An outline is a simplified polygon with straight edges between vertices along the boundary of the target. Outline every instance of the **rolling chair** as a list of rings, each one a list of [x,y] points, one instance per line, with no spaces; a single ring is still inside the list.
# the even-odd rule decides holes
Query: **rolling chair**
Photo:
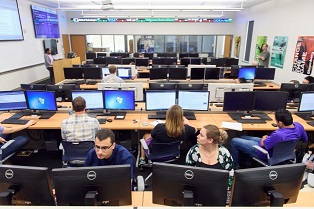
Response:
[[[62,160],[63,162],[63,167],[80,166],[84,166],[85,160],[90,149],[92,149],[94,146],[94,141],[69,141],[63,140],[61,141],[63,148]]]
[[[6,148],[11,144],[15,141],[14,140],[11,140],[7,141],[2,147],[1,145],[0,152],[0,164],[2,164],[12,156],[16,153],[14,152],[10,154],[7,153]]]
[[[296,161],[295,149],[296,145],[299,140],[300,139],[294,139],[296,140],[283,141],[276,144],[273,148],[273,153],[271,158],[267,150],[256,145],[252,146],[256,149],[260,151],[267,156],[267,161],[264,161],[260,159],[253,157],[253,160],[259,163],[264,166],[271,166],[275,165],[286,164],[295,163]]]
[[[144,139],[140,140],[142,146],[143,146],[145,153],[146,156],[148,160],[148,164],[143,165],[139,168],[141,172],[145,167],[152,167],[153,162],[172,162],[178,160],[180,157],[180,144],[183,142],[179,141],[161,142],[153,143],[151,149],[149,148]],[[145,182],[152,176],[152,172],[151,172],[144,181]]]

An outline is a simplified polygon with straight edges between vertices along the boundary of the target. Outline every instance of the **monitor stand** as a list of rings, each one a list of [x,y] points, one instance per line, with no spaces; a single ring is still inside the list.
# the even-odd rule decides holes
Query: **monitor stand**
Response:
[[[9,118],[12,119],[19,119],[24,116],[29,116],[36,115],[40,116],[39,119],[48,119],[52,117],[56,112],[54,111],[47,111],[49,112],[44,111],[40,112],[36,111],[22,111],[24,112],[19,112],[14,114],[14,115]]]
[[[303,119],[304,120],[309,121],[310,119],[310,121],[314,120],[314,111],[310,112],[299,112],[294,114],[296,115]]]
[[[274,189],[275,188],[270,187],[266,187],[265,189],[266,195],[270,197],[270,207],[283,207],[285,201],[284,200],[284,199],[283,195]]]
[[[17,191],[17,189],[14,189],[14,185],[13,188],[9,187],[6,191],[2,192],[0,192],[0,205],[13,205],[12,202],[14,193],[15,195]]]
[[[192,191],[188,190],[185,190],[182,192],[183,196],[183,206],[195,206],[194,199],[194,193]]]
[[[95,118],[98,116],[111,116],[113,115],[109,112],[102,112],[104,111],[99,109],[97,110],[91,110],[87,111],[88,116]]]
[[[85,194],[84,205],[87,206],[97,206],[97,202],[98,192],[96,191],[88,191],[86,195]]]

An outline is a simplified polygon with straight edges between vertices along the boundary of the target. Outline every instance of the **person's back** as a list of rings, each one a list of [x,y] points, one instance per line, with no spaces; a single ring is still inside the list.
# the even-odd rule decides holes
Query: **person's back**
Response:
[[[102,83],[124,83],[124,80],[121,78],[117,76],[116,75],[116,71],[117,69],[115,65],[111,65],[109,68],[109,70],[110,74],[104,77],[102,81]]]
[[[61,127],[61,131],[62,139],[69,141],[93,141],[95,138],[95,134],[99,129],[100,131],[100,126],[98,120],[95,118],[91,118],[85,113],[86,103],[83,97],[78,97],[73,100],[72,105],[74,112],[75,113],[68,118],[62,121]]]

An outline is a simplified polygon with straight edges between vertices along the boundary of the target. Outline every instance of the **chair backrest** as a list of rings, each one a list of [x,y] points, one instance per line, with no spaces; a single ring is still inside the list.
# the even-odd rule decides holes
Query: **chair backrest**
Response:
[[[268,165],[275,165],[287,163],[289,161],[294,161],[296,156],[295,153],[295,148],[297,143],[299,139],[292,139],[294,140],[284,141],[280,142],[275,145],[273,149],[273,153],[271,158],[269,159],[268,160]]]
[[[63,152],[62,160],[65,161],[81,160],[85,160],[90,149],[94,147],[94,141],[80,141],[76,142],[72,141],[68,141],[62,140]]]
[[[152,147],[151,145],[150,151],[147,157],[148,157],[148,160],[150,160],[153,162],[163,162],[172,161],[178,159],[180,156],[180,147],[181,141],[172,141],[168,142],[153,142]]]

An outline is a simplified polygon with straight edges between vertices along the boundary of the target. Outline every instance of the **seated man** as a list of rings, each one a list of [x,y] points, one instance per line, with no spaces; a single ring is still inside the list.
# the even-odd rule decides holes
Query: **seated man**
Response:
[[[86,106],[86,102],[84,98],[79,96],[75,98],[72,102],[72,108],[74,112],[75,113],[68,118],[62,121],[61,128],[61,133],[62,139],[69,141],[94,141],[95,137],[95,133],[99,130],[100,130],[100,125],[97,119],[88,116],[85,111]]]
[[[129,164],[131,167],[131,179],[134,179],[134,173],[136,161],[135,158],[127,149],[120,145],[115,143],[115,136],[113,132],[109,129],[102,129],[96,133],[95,142],[95,148],[90,150],[87,157],[85,162],[85,166],[94,166],[117,165],[124,165]]]
[[[124,80],[121,78],[117,76],[116,77],[116,73],[117,67],[115,65],[111,65],[109,68],[110,75],[105,76],[102,81],[102,83],[124,83]]]
[[[240,152],[253,157],[259,158],[266,161],[266,156],[258,151],[251,146],[257,145],[265,149],[269,152],[270,156],[272,156],[272,151],[274,146],[279,142],[284,141],[296,139],[300,138],[303,141],[308,141],[308,137],[305,131],[303,126],[298,122],[294,122],[291,114],[288,110],[282,109],[275,112],[275,119],[279,128],[278,130],[274,131],[269,135],[264,135],[262,138],[249,136],[242,136],[239,138],[233,138],[231,142],[231,154],[233,158],[235,168],[239,168],[239,156]]]
[[[0,147],[5,146],[5,143],[9,142],[6,140],[10,140],[11,136],[11,134],[22,130],[27,128],[30,126],[35,124],[37,122],[33,120],[30,120],[29,122],[24,125],[17,125],[10,127],[6,127],[0,126]],[[1,160],[5,159],[7,157],[13,153],[19,150],[27,144],[29,140],[27,137],[23,136],[18,136],[18,137],[11,139],[15,141],[10,144],[3,150],[2,151],[2,156],[0,159]]]

